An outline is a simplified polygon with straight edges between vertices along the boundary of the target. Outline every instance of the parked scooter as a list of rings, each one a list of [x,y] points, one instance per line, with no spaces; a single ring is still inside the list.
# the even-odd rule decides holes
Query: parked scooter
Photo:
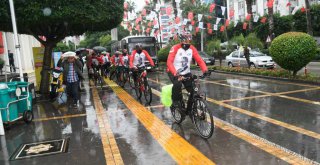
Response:
[[[58,95],[59,92],[63,92],[64,90],[62,82],[63,84],[63,77],[62,68],[57,67],[51,70],[53,71],[50,72],[52,76],[51,77],[50,88],[49,92],[50,90],[50,97],[51,99],[55,99]]]

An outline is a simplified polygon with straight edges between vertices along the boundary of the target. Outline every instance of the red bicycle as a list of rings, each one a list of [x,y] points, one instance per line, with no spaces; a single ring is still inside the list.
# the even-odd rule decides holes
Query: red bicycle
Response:
[[[142,68],[138,68],[136,72],[138,73],[137,79],[134,85],[135,86],[134,88],[136,95],[139,100],[141,99],[143,93],[147,106],[148,105],[150,105],[152,101],[152,94],[151,87],[149,85],[147,75],[147,69],[146,71],[145,67],[140,67]],[[133,77],[132,78],[133,80]]]

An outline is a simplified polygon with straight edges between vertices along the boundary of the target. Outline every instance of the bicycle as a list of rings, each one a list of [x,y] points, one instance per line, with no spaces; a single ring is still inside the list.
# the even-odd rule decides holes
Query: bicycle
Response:
[[[175,107],[173,104],[170,108],[173,117],[176,123],[180,124],[185,118],[185,115],[189,115],[190,118],[195,126],[198,133],[201,137],[207,139],[211,137],[214,131],[214,123],[212,114],[208,109],[208,104],[206,100],[206,95],[201,93],[200,90],[200,79],[202,79],[206,77],[206,75],[199,76],[195,75],[191,76],[193,77],[182,77],[182,81],[184,81],[188,79],[193,79],[192,83],[193,89],[194,94],[192,98],[191,97],[193,103],[190,111],[186,111],[187,108],[185,103],[188,98],[184,98],[182,99],[179,107]],[[190,95],[189,93],[183,92],[185,94]],[[210,76],[211,72],[209,72]]]
[[[152,101],[152,94],[151,87],[149,85],[147,76],[147,72],[145,68],[146,67],[139,67],[137,70],[138,76],[136,82],[134,84],[134,88],[137,98],[140,100],[142,96],[142,92],[143,94],[147,105],[150,105]],[[130,77],[133,79],[133,76]]]
[[[130,77],[129,68],[124,68],[124,70],[123,68],[121,72],[120,70],[119,77],[119,85],[122,87],[124,87],[126,83],[126,82],[130,82],[130,78],[128,77]]]
[[[93,78],[95,86],[97,86],[99,84],[101,87],[102,89],[103,85],[103,80],[101,75],[100,72],[99,73],[101,67],[97,66],[92,67],[94,68],[93,71]]]

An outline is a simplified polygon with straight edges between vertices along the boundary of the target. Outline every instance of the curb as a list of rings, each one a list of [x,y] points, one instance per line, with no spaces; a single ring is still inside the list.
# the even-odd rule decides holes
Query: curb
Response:
[[[228,72],[224,71],[214,70],[214,72],[219,73],[230,74],[232,75],[247,76],[259,78],[269,79],[273,80],[277,80],[289,82],[301,83],[305,84],[316,85],[320,85],[320,82],[314,82],[299,80],[294,79],[282,78],[266,76],[252,74],[244,73]]]

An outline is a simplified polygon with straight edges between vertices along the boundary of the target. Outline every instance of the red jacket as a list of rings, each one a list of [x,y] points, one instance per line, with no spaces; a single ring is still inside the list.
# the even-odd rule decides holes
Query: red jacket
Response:
[[[129,62],[130,68],[133,68],[134,67],[133,64],[135,57],[135,55],[137,52],[135,49],[130,56],[129,58]],[[150,63],[151,66],[155,66],[153,61],[151,57],[147,51],[146,50],[142,50],[142,51],[145,55],[147,59]]]
[[[180,48],[182,48],[181,44],[175,44],[171,49],[168,56],[167,63],[167,72],[171,72],[174,75],[178,74],[177,73],[177,71],[175,67],[174,66],[174,61],[177,53]],[[202,71],[202,72],[206,72],[208,70],[206,65],[205,63],[199,54],[196,48],[192,45],[189,48],[192,49],[192,53],[193,51],[192,57],[197,63],[200,67]]]

